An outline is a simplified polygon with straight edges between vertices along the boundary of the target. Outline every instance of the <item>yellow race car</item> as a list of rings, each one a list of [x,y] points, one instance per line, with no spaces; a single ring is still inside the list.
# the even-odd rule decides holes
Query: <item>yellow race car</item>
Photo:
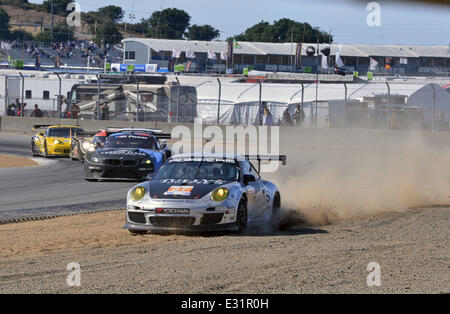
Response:
[[[33,156],[44,156],[42,157],[55,156],[68,157],[70,154],[72,138],[77,138],[77,135],[85,133],[83,129],[78,126],[64,125],[35,125],[33,129],[45,129],[45,131],[37,133],[32,137],[31,144],[31,151]]]

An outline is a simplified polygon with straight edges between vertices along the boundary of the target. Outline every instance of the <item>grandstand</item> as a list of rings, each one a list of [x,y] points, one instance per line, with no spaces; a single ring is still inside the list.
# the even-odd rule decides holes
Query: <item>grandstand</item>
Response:
[[[4,49],[0,50],[2,58],[2,64],[6,64],[7,60],[21,60],[24,62],[24,66],[34,66],[36,61],[34,51],[34,48],[37,48],[41,57],[41,66],[46,67],[53,67],[55,64],[55,60],[58,54],[58,50],[54,46],[39,44],[35,44],[31,42],[25,42],[23,43],[15,41],[13,42],[7,42],[11,49]],[[87,67],[88,55],[85,49],[82,48],[90,43],[86,41],[77,41],[70,49],[72,53],[70,57],[68,53],[60,53],[60,60],[61,64],[68,68],[75,67],[73,68]],[[91,55],[90,67],[103,67],[104,61],[103,50],[96,48],[88,54]],[[122,62],[122,50],[118,47],[111,46],[107,53],[107,62]],[[31,45],[33,49],[28,49]]]

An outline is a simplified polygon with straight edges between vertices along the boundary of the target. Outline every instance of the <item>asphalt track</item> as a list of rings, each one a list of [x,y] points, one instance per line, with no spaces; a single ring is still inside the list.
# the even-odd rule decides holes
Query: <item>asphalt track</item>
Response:
[[[0,169],[0,222],[5,220],[63,215],[102,210],[124,208],[126,204],[126,193],[136,182],[88,182],[84,180],[82,164],[66,158],[51,158],[51,162],[47,165],[19,168],[6,168]],[[31,157],[30,148],[30,142],[31,136],[8,134],[0,134],[0,154],[11,154]]]

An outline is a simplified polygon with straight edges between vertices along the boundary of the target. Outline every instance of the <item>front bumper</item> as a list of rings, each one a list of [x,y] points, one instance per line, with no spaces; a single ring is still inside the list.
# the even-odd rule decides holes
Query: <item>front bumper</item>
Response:
[[[70,154],[70,145],[62,145],[55,144],[51,145],[47,145],[47,155],[50,156],[69,156]]]
[[[127,165],[122,164],[118,165],[110,165],[102,163],[93,163],[85,158],[84,163],[85,174],[86,178],[101,179],[141,179],[145,180],[148,174],[154,172],[154,167],[153,163],[149,165],[141,163],[139,161],[135,164]]]
[[[203,204],[193,205],[191,201],[185,202],[166,202],[162,201],[161,203],[150,206],[143,206],[138,209],[139,206],[129,205],[126,214],[126,221],[124,228],[136,231],[157,230],[211,231],[226,230],[238,230],[236,223],[236,211],[233,205],[228,207],[223,204],[219,206],[215,207],[211,204]],[[181,209],[183,214],[171,214],[165,212],[169,211],[176,211]]]

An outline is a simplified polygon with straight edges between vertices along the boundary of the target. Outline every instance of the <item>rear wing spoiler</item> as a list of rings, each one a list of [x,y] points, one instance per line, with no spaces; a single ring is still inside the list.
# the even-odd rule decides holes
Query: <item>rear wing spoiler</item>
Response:
[[[244,155],[245,159],[251,161],[257,161],[258,163],[258,172],[260,172],[261,166],[261,162],[264,161],[281,161],[282,163],[282,165],[286,165],[286,161],[287,159],[286,155]]]
[[[72,132],[72,130],[70,130],[70,138],[72,139],[76,139],[88,137],[92,137],[96,135],[99,132],[86,132],[88,131],[80,132]]]
[[[33,130],[40,129],[45,129],[53,125],[33,125]]]

